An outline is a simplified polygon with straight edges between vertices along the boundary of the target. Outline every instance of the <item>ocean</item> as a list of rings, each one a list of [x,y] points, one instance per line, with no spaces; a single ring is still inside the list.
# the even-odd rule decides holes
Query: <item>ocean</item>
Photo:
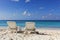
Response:
[[[7,21],[15,21],[17,26],[24,27],[26,22],[35,22],[36,25],[34,25],[38,28],[60,28],[60,20],[0,20],[0,27],[4,27],[2,26],[7,27],[8,26],[7,23]]]

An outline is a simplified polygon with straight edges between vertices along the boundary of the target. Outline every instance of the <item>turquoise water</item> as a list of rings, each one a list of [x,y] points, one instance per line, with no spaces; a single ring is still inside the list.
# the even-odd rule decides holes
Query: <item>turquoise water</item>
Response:
[[[24,27],[26,22],[35,22],[36,25],[35,25],[38,29],[39,27],[42,28],[40,27],[46,28],[44,27],[51,28],[60,28],[60,20],[0,20],[0,26],[8,26],[7,23],[7,21],[15,21],[18,27],[19,26]]]

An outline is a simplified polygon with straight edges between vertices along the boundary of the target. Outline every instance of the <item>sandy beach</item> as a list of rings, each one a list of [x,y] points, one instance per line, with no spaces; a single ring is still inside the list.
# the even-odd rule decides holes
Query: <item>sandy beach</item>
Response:
[[[45,28],[39,28],[41,29],[36,29],[36,31],[37,31],[41,34],[28,34],[26,35],[22,33],[9,33],[7,32],[8,30],[4,32],[5,31],[1,31],[0,34],[0,40],[60,40],[60,30],[56,29],[58,30],[54,29],[45,29],[47,28],[43,29]],[[46,35],[45,36],[45,34],[46,34]]]

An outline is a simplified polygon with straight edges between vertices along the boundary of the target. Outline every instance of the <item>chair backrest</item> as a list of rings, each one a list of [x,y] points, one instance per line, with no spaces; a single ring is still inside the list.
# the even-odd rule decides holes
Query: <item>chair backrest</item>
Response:
[[[25,29],[30,29],[31,30],[35,29],[35,23],[33,22],[26,22]]]
[[[12,21],[8,21],[7,23],[10,28],[16,28],[16,22]]]

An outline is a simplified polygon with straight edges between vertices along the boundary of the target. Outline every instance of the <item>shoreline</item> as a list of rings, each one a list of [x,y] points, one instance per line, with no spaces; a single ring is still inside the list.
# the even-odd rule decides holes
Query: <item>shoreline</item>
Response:
[[[60,28],[51,28],[49,27],[50,28],[46,27],[42,28],[44,27],[39,28],[41,27],[37,28],[36,26],[36,29],[47,30],[60,30]],[[7,29],[9,27],[7,26],[0,26],[0,29]],[[16,26],[19,27],[17,28],[24,29],[25,27]]]

